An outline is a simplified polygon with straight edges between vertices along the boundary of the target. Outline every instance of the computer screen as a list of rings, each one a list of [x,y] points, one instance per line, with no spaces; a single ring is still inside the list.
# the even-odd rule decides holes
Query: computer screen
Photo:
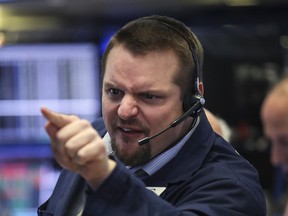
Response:
[[[4,46],[0,48],[0,145],[11,143],[16,144],[27,143],[48,143],[48,138],[44,130],[45,119],[41,116],[40,107],[45,106],[56,111],[68,114],[74,114],[91,121],[101,115],[99,77],[99,65],[98,50],[96,45],[87,43],[83,44],[33,44]]]

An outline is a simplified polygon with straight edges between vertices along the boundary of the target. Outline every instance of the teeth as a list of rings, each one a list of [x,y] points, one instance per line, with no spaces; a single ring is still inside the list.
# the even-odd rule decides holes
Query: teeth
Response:
[[[131,129],[123,128],[122,129],[127,132],[132,131]]]

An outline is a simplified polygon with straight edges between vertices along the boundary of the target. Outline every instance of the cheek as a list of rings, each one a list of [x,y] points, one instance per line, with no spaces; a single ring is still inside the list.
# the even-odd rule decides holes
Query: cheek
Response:
[[[108,101],[110,100],[107,100],[103,99],[102,102],[102,115],[104,119],[105,123],[110,122],[112,122],[113,119],[116,118],[117,112],[117,105],[116,105],[112,103]]]
[[[146,112],[145,116],[149,116],[146,118],[149,118],[149,124],[154,133],[157,133],[162,130],[166,128],[176,119],[182,114],[181,111],[174,109],[173,108],[169,109],[163,108],[165,109],[161,109],[153,110],[148,114]]]

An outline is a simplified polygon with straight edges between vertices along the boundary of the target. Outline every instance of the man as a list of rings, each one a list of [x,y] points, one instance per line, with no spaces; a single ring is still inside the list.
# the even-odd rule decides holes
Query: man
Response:
[[[273,165],[281,168],[287,176],[288,170],[288,77],[278,82],[268,93],[263,102],[261,108],[261,119],[263,124],[263,128],[265,136],[270,140],[271,144],[271,151],[270,160]],[[285,216],[288,216],[288,205],[286,205]]]
[[[102,58],[102,107],[103,119],[98,119],[92,124],[75,116],[60,114],[42,107],[42,113],[48,120],[46,129],[51,139],[51,145],[56,159],[64,169],[49,200],[38,209],[38,215],[78,215],[90,216],[100,215],[123,216],[131,215],[135,216],[218,215],[265,215],[266,211],[264,198],[256,170],[245,160],[222,138],[214,133],[202,109],[204,102],[202,95],[203,85],[199,83],[203,59],[202,46],[194,34],[182,23],[174,19],[161,16],[151,16],[137,19],[127,24],[112,37]]]
[[[265,134],[271,142],[271,163],[276,166],[281,166],[284,172],[287,173],[288,171],[288,78],[281,81],[271,89],[271,91],[267,95],[263,102],[261,109],[261,117]]]

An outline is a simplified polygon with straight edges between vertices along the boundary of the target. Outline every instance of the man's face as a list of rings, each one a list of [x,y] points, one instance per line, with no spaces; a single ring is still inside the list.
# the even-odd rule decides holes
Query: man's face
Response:
[[[271,142],[271,163],[276,166],[281,166],[281,167],[285,173],[288,173],[288,98],[278,97],[277,95],[273,95],[268,98],[265,103],[263,107],[261,115],[264,128],[264,132],[266,136]]]
[[[175,142],[187,132],[189,128],[191,119],[185,121],[176,127],[169,130],[140,147],[137,141],[147,136],[151,136],[159,132],[168,126],[173,121],[183,113],[181,96],[179,87],[172,82],[178,68],[178,61],[175,54],[171,51],[149,52],[144,55],[132,55],[123,45],[118,45],[112,49],[108,57],[105,74],[103,80],[102,109],[104,121],[112,141],[112,146],[117,156],[124,164],[133,166],[145,163],[164,150],[171,144]]]

